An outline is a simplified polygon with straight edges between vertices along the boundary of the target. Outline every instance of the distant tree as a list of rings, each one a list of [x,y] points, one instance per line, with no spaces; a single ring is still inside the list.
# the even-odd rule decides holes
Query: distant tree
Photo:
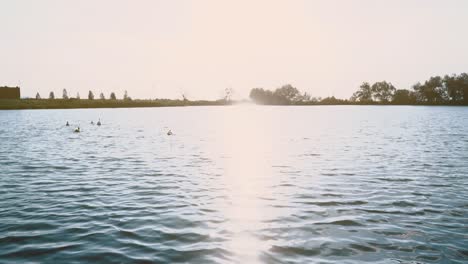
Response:
[[[49,94],[49,99],[55,99],[55,96],[53,91],[52,90]]]
[[[458,76],[458,82],[461,87],[460,90],[461,90],[463,95],[463,99],[462,100],[463,104],[468,105],[468,75],[467,73],[463,73]]]
[[[230,102],[231,100],[232,95],[233,93],[233,89],[231,88],[226,88],[224,92],[224,96],[223,100],[227,102]]]
[[[313,103],[317,103],[323,100],[322,99],[321,97],[311,97],[309,101]]]
[[[88,94],[88,99],[90,100],[94,100],[94,95],[92,91],[90,90]]]
[[[41,100],[41,97],[39,93],[37,92],[36,96],[34,97],[39,100],[40,98]]]
[[[265,90],[262,88],[253,88],[249,95],[252,100],[258,104],[277,105],[281,105],[294,104],[299,102],[310,101],[311,99],[310,95],[306,93],[301,94],[301,92],[296,88],[289,84],[283,86],[278,88],[273,92],[269,90]]]
[[[65,99],[69,99],[68,96],[67,90],[65,89],[63,89],[63,93],[62,98]]]
[[[110,97],[111,100],[116,100],[116,96],[114,92],[111,92]]]
[[[434,91],[435,96],[435,100],[433,101],[441,103],[447,101],[449,99],[446,87],[444,86],[443,79],[439,76],[435,76],[437,77],[431,77],[427,82],[426,80],[425,84],[429,89],[430,90]]]
[[[444,86],[447,91],[447,94],[450,100],[454,102],[458,102],[462,100],[463,98],[463,93],[457,79],[458,79],[456,75],[448,76],[450,75],[445,75],[442,81]]]
[[[418,101],[425,103],[442,103],[447,101],[449,97],[447,90],[444,86],[442,78],[439,76],[435,76],[426,81],[422,85],[418,83],[413,86],[413,88],[417,95]]]
[[[301,96],[301,100],[299,101],[305,101],[303,102],[311,101],[311,97],[307,92],[303,92],[305,93]]]
[[[359,88],[359,90],[355,92],[351,98],[351,101],[365,103],[371,103],[372,101],[372,89],[369,83],[368,82],[364,82]]]
[[[287,84],[275,90],[274,94],[284,103],[286,104],[299,101],[301,100],[301,96],[300,91],[296,88],[289,84]]]
[[[105,97],[103,93],[101,91],[100,96],[100,100],[105,100]]]
[[[425,102],[425,98],[422,93],[421,91],[422,89],[422,84],[419,82],[412,86],[412,90],[415,96],[416,96],[416,100],[418,103]]]
[[[348,101],[340,99],[338,99],[333,96],[332,97],[328,97],[321,100],[320,103],[323,104],[335,105],[344,104],[348,102]]]
[[[414,92],[404,89],[399,89],[395,91],[394,94],[392,101],[393,104],[410,105],[415,104],[417,100]]]
[[[262,88],[254,88],[252,89],[251,89],[249,97],[256,103],[259,104],[278,104],[280,103],[278,99],[274,94],[273,92],[269,90],[265,90]]]
[[[80,95],[78,91],[76,98],[77,99],[79,100],[80,99]]]
[[[125,90],[123,99],[126,100],[131,100],[131,97],[129,97],[127,91]]]
[[[454,75],[450,76],[446,75],[443,79],[443,84],[447,92],[448,98],[451,102],[468,104],[468,74],[464,73],[463,73],[459,75]]]
[[[251,100],[258,104],[263,104],[265,103],[262,97],[263,97],[265,92],[263,88],[254,88],[252,89],[251,90],[249,96]]]
[[[380,81],[382,82],[377,82],[372,85],[371,88],[372,95],[375,100],[376,101],[384,103],[387,103],[391,101],[396,90],[396,89],[392,84],[385,81]]]
[[[182,100],[185,102],[189,101],[188,100],[184,92],[183,94],[182,92],[181,97],[182,95]]]

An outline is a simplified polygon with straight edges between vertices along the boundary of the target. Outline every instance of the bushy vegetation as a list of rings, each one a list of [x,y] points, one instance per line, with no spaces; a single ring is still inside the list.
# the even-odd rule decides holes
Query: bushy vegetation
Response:
[[[363,83],[350,99],[353,102],[368,104],[410,104],[445,105],[468,105],[468,73],[464,73],[457,75],[446,75],[443,77],[438,76],[432,77],[422,83],[417,83],[410,89],[396,89],[391,83],[384,81],[375,83],[371,86],[367,83]]]
[[[310,97],[307,93],[301,94],[299,90],[291,85],[288,84],[276,89],[275,91],[265,90],[262,88],[255,88],[251,90],[250,94],[250,98],[255,102],[259,104],[277,105],[281,105],[296,104],[296,103],[310,101]]]
[[[298,89],[289,84],[286,84],[275,90],[274,91],[266,90],[262,88],[256,88],[252,89],[250,93],[250,97],[254,102],[258,104],[271,105],[312,105],[319,104],[330,105],[347,104],[350,102],[348,100],[344,100],[338,99],[334,97],[321,98],[317,97],[311,97],[309,94],[300,92]]]
[[[330,105],[353,104],[374,104],[414,105],[468,105],[468,73],[463,73],[458,75],[446,75],[443,77],[438,76],[432,77],[422,83],[417,83],[409,89],[398,89],[391,83],[386,81],[382,81],[371,84],[367,82],[362,83],[358,90],[352,96],[349,100],[338,99],[334,97],[320,98],[312,97],[306,93],[302,93],[296,88],[290,85],[285,85],[273,91],[256,88],[252,89],[250,93],[250,98],[255,102],[259,104],[276,105]]]

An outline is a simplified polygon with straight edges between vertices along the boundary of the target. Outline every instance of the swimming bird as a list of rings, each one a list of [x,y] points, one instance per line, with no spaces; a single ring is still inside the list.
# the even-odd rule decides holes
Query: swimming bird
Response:
[[[99,121],[97,123],[98,126],[101,126],[101,122],[99,118]]]
[[[75,127],[74,133],[80,133],[80,129],[79,125],[76,129]]]
[[[167,133],[168,136],[173,135],[172,131],[170,129]]]
[[[67,126],[69,126],[69,122],[67,120],[66,125]]]

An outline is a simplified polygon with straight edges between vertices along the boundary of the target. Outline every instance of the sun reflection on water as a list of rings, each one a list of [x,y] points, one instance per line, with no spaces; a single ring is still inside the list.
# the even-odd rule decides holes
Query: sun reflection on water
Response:
[[[227,246],[228,250],[235,254],[234,258],[245,263],[258,262],[261,253],[268,249],[269,244],[259,238],[258,231],[264,228],[265,222],[268,218],[270,213],[267,203],[271,196],[272,175],[270,162],[272,150],[271,133],[271,121],[263,118],[270,115],[263,115],[258,111],[263,111],[259,107],[251,106],[232,106],[227,112],[223,118],[224,139],[223,150],[225,154],[223,179],[229,201],[229,205],[224,208],[224,216],[228,220],[226,229],[230,231],[232,236]]]

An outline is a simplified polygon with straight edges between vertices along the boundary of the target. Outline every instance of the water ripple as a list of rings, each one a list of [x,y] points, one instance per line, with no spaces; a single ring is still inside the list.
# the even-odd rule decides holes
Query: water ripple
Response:
[[[0,263],[382,263],[465,263],[468,256],[468,166],[466,161],[468,149],[468,108],[460,107],[268,107],[248,108],[224,107],[70,110],[0,111]],[[63,125],[67,120],[74,124],[82,124],[83,133],[77,134]],[[105,121],[102,127],[85,125],[98,117]],[[169,127],[176,133],[170,137],[165,134]]]

